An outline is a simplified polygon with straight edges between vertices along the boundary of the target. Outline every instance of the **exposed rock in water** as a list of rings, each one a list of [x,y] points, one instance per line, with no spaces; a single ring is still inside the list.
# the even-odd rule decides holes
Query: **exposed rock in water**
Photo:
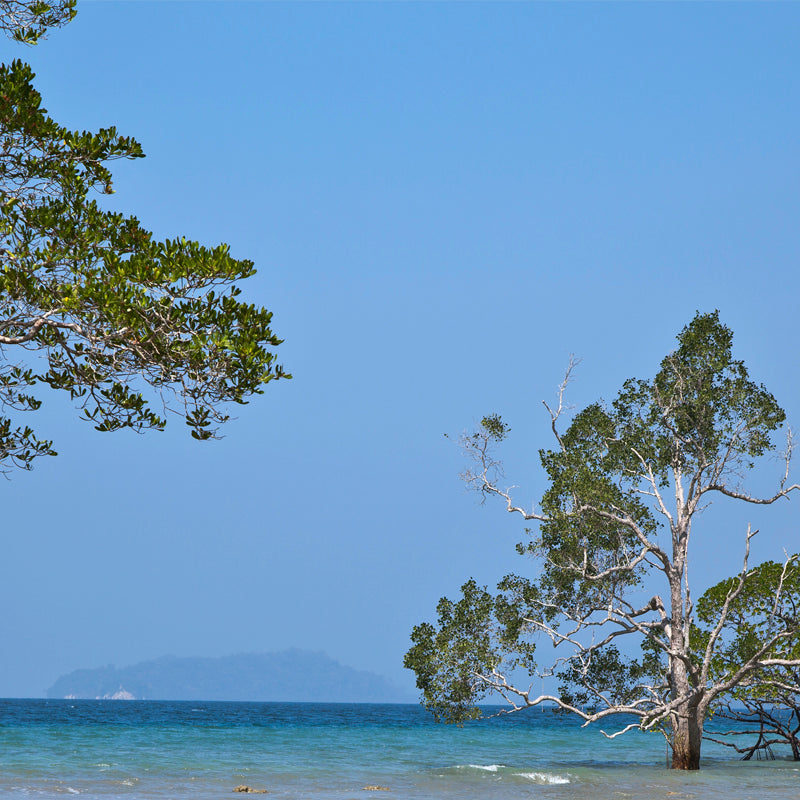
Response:
[[[115,693],[108,693],[101,697],[95,698],[98,699],[127,700],[135,700],[136,698],[132,693],[126,690],[121,685]]]

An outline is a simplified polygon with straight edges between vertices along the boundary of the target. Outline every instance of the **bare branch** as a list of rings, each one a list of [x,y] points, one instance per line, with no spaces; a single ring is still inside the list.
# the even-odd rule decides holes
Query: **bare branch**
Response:
[[[558,421],[564,411],[570,407],[565,405],[564,400],[564,395],[567,387],[572,379],[572,374],[577,367],[581,363],[581,359],[577,359],[574,354],[570,354],[568,365],[565,375],[559,386],[558,395],[558,404],[555,410],[551,409],[547,402],[541,401],[551,417],[551,429],[562,450],[564,449],[563,442],[557,428]]]

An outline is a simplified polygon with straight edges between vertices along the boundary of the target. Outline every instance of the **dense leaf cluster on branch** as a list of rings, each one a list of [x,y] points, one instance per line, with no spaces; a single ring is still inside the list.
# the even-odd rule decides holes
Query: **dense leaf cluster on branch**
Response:
[[[77,0],[0,0],[0,29],[4,30],[16,41],[27,44],[35,44],[47,33],[48,29],[61,26],[69,22],[75,17]]]
[[[227,245],[208,248],[184,238],[157,242],[136,218],[102,209],[95,196],[112,192],[111,161],[143,157],[139,143],[109,127],[93,133],[68,130],[49,117],[34,86],[31,67],[17,60],[0,66],[0,405],[6,412],[35,410],[41,405],[34,388],[38,383],[66,392],[98,430],[164,428],[164,410],[180,410],[196,439],[209,439],[227,419],[226,403],[243,403],[269,381],[288,376],[275,359],[274,348],[282,342],[271,330],[271,312],[240,300],[240,281],[256,273],[252,261],[233,259]],[[0,24],[17,40],[34,44],[48,28],[68,22],[74,14],[74,2],[0,2]],[[0,469],[16,466],[28,467],[36,456],[54,453],[51,442],[39,439],[28,425],[15,426],[9,417],[0,417]]]
[[[757,660],[765,667],[750,674],[724,694],[713,710],[716,719],[733,722],[729,729],[706,737],[735,749],[745,760],[771,752],[774,745],[788,745],[794,760],[800,760],[800,668],[794,665],[800,657],[800,554],[794,554],[781,563],[770,561],[760,564],[741,577],[727,579],[707,590],[697,602],[698,633],[704,639],[723,615],[726,599],[734,594],[742,581],[741,587],[728,606],[717,649],[711,664],[713,677],[736,676]]]

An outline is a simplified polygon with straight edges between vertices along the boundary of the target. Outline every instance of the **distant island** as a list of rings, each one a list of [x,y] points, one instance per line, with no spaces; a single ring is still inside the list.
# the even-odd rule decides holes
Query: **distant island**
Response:
[[[241,654],[217,658],[167,656],[121,668],[109,666],[92,669],[79,669],[62,676],[47,690],[47,697],[53,699],[114,699],[318,702],[416,702],[415,697],[395,686],[380,675],[342,665],[323,653],[292,649],[281,652]]]

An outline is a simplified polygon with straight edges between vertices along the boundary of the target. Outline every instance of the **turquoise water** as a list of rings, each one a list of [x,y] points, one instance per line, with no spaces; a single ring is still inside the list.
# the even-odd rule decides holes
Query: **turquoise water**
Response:
[[[222,800],[241,784],[269,791],[267,797],[318,800],[353,800],[357,798],[496,798],[500,800],[536,798],[600,800],[604,798],[669,798],[673,800],[768,800],[800,797],[800,764],[781,759],[770,762],[738,762],[727,749],[707,742],[700,773],[678,773],[665,768],[665,746],[661,736],[630,733],[610,741],[596,729],[582,729],[569,717],[537,711],[473,723],[462,728],[438,725],[419,706],[381,705],[119,701],[0,700],[0,794],[36,798],[79,796],[83,798],[143,800]],[[388,786],[388,791],[365,790],[370,785]]]

